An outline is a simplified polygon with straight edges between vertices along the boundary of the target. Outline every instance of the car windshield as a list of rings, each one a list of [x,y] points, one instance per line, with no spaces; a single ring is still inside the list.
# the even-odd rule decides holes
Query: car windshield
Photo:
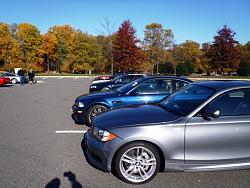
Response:
[[[190,113],[204,101],[216,92],[212,89],[205,86],[198,85],[194,84],[192,86],[192,84],[188,86],[170,96],[161,102],[160,101],[160,105],[166,109],[168,111],[179,116],[183,116],[183,117],[189,114]]]

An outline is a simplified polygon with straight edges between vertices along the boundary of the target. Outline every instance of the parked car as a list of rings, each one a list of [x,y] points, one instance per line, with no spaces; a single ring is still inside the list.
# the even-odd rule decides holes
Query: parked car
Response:
[[[174,92],[184,86],[192,82],[191,80],[184,78],[179,77],[161,76],[148,76],[140,79],[136,80],[121,87],[114,91],[106,92],[97,92],[84,95],[80,96],[76,98],[75,103],[72,108],[74,113],[73,115],[76,122],[81,124],[85,123],[86,125],[90,126],[93,118],[97,115],[109,109],[120,107],[125,105],[150,103],[159,101],[168,95]]]
[[[132,81],[140,78],[146,76],[145,74],[124,74],[117,76],[113,79],[109,81],[105,82],[91,84],[89,90],[89,92],[102,91],[106,91],[119,88],[120,87]]]
[[[112,77],[114,76],[108,75],[104,75],[100,76],[96,76],[92,82],[92,84],[104,82],[109,81],[114,78]]]
[[[4,77],[0,76],[0,86],[3,86],[10,83],[10,79],[8,77]]]
[[[208,82],[193,83],[171,95],[169,97],[157,104],[143,105],[137,105],[115,109],[99,115],[93,120],[93,126],[85,135],[83,141],[83,148],[89,162],[98,168],[107,171],[114,171],[119,178],[127,183],[138,184],[149,182],[156,175],[158,171],[209,171],[224,170],[243,169],[250,168],[250,82],[244,81],[206,81]]]
[[[17,75],[17,74],[10,72],[3,72],[5,73],[0,73],[0,76],[2,76],[10,78],[10,82],[13,84],[20,83],[20,76]],[[25,83],[29,82],[28,81],[26,77],[25,79]]]

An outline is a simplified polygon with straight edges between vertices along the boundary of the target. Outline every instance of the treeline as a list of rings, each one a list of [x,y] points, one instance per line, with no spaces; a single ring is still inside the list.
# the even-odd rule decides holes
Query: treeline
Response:
[[[102,35],[94,36],[80,30],[75,29],[69,25],[57,26],[50,27],[46,34],[41,34],[37,27],[28,23],[14,24],[0,23],[0,69],[9,71],[17,67],[28,69],[32,68],[37,72],[48,72],[91,73],[134,72],[140,72],[156,74],[170,74],[189,75],[193,73],[206,74],[208,75],[212,73],[224,74],[239,73],[237,74],[250,76],[250,41],[243,45],[235,40],[235,33],[227,26],[223,26],[215,35],[211,42],[200,44],[194,41],[188,40],[180,44],[174,44],[174,34],[170,29],[166,29],[160,24],[156,23],[152,23],[145,26],[144,34],[144,38],[140,40],[136,35],[136,31],[131,22],[126,19],[121,25],[117,31],[110,31]]]

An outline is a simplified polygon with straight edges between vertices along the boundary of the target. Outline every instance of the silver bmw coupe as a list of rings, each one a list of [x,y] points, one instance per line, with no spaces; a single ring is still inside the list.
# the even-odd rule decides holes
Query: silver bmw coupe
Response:
[[[206,82],[193,83],[155,104],[129,106],[109,111],[98,116],[94,119],[93,126],[84,136],[83,143],[83,147],[88,161],[96,167],[104,171],[113,172],[119,178],[127,183],[136,184],[140,184],[148,182],[156,175],[158,171],[208,171],[241,169],[250,168],[250,82],[244,81],[208,81]]]

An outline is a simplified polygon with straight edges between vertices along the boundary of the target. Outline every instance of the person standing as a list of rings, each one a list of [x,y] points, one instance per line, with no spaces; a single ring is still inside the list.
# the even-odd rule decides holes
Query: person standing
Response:
[[[34,84],[34,80],[35,74],[33,70],[34,69],[30,69],[28,73],[29,81],[30,84]]]
[[[19,72],[17,73],[20,78],[21,85],[23,85],[25,82],[25,75],[24,77],[25,73],[23,69],[21,69],[17,71]]]

